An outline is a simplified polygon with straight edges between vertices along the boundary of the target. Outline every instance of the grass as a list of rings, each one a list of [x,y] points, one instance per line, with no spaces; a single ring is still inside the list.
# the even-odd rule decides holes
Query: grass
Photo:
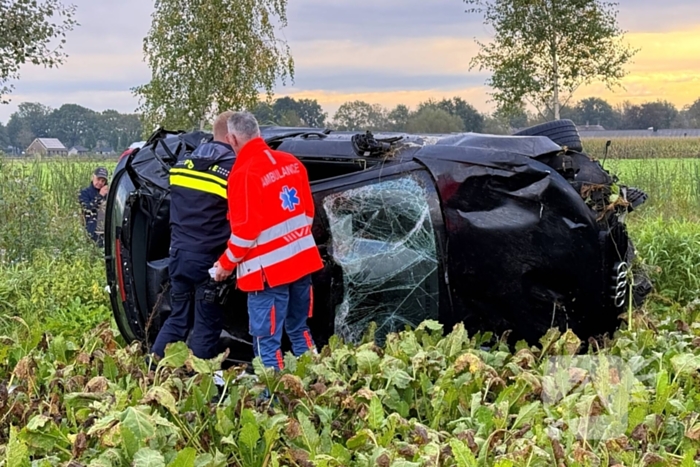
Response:
[[[686,219],[696,221],[700,219],[700,159],[681,159],[669,158],[667,159],[644,159],[628,160],[610,159],[605,162],[605,168],[612,173],[617,174],[622,183],[642,189],[649,194],[649,200],[640,212],[645,216],[660,217],[667,219]]]
[[[612,338],[596,343],[576,361],[581,342],[571,333],[550,332],[537,347],[520,346],[514,351],[502,345],[484,349],[488,335],[467,336],[460,326],[444,337],[436,323],[426,322],[418,329],[389,337],[386,346],[376,347],[369,336],[357,347],[333,340],[320,355],[289,358],[284,372],[275,375],[257,366],[258,382],[246,377],[236,383],[236,369],[225,372],[226,392],[218,393],[211,378],[219,363],[195,359],[183,344],[170,347],[155,372],[146,368],[139,346],[129,346],[116,335],[108,306],[101,254],[84,235],[75,198],[80,187],[87,185],[95,163],[76,160],[28,163],[0,161],[0,323],[0,435],[0,464],[9,467],[36,465],[194,467],[233,465],[258,466],[502,466],[694,466],[700,447],[700,305],[700,193],[700,160],[684,157],[698,142],[678,141],[663,147],[657,138],[626,142],[627,152],[612,152],[605,167],[618,174],[622,183],[648,191],[651,200],[628,218],[630,230],[642,261],[654,280],[655,292],[645,308],[624,315],[632,320]],[[276,403],[258,398],[264,388],[276,393]],[[593,361],[603,372],[585,366]],[[550,362],[564,365],[558,373]]]
[[[614,138],[608,152],[608,158],[617,159],[651,159],[684,158],[700,158],[700,138],[648,137],[650,138]],[[589,154],[601,160],[605,154],[606,138],[587,138],[583,135],[583,149]]]

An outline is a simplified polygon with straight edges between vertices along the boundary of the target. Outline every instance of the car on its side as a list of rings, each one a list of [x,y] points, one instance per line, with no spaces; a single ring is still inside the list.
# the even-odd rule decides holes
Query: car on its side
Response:
[[[570,328],[583,339],[614,332],[630,299],[640,305],[651,286],[643,276],[632,282],[633,245],[624,222],[627,215],[647,198],[643,191],[625,186],[584,152],[573,122],[561,120],[533,127],[515,135],[501,136],[469,133],[430,135],[395,133],[345,132],[314,128],[261,127],[262,135],[271,147],[294,154],[307,167],[317,210],[312,229],[325,266],[313,276],[314,292],[313,317],[308,321],[316,342],[322,346],[335,334],[348,341],[358,341],[374,321],[379,342],[388,334],[433,318],[448,330],[461,321],[470,333],[487,331],[534,343],[551,327]],[[203,132],[175,132],[160,130],[118,162],[108,200],[105,243],[106,265],[112,308],[120,331],[126,340],[151,344],[170,309],[168,289],[169,211],[169,168],[213,135]],[[229,298],[220,349],[229,348],[231,361],[249,361],[253,357],[244,292],[233,289]]]

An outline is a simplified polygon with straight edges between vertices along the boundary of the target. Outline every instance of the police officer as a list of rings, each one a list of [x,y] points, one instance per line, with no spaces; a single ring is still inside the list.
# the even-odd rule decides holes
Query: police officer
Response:
[[[167,343],[186,340],[196,358],[209,359],[217,355],[219,339],[222,331],[222,306],[215,301],[207,298],[211,282],[208,270],[225,249],[230,235],[230,229],[227,217],[227,190],[229,174],[235,159],[235,155],[230,145],[226,143],[227,119],[232,112],[224,112],[214,122],[213,141],[199,146],[189,155],[178,162],[170,171],[170,218],[171,236],[169,269],[172,312],[163,325],[152,347],[152,352],[162,359]]]
[[[228,247],[215,264],[215,280],[224,280],[236,269],[237,285],[240,290],[248,292],[248,312],[255,357],[260,356],[265,366],[282,369],[284,365],[280,347],[283,329],[288,333],[293,352],[297,356],[309,350],[316,351],[306,320],[312,315],[313,306],[312,273],[322,268],[323,264],[311,231],[314,215],[314,204],[306,170],[302,163],[291,154],[271,149],[260,136],[258,124],[254,116],[248,113],[234,113],[229,119],[227,140],[237,153],[237,159],[232,171],[228,187],[231,234]]]

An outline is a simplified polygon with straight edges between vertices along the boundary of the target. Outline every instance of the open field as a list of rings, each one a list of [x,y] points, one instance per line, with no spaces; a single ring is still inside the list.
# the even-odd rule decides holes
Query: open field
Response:
[[[319,355],[287,360],[287,369],[277,376],[257,368],[261,384],[247,378],[235,383],[235,371],[226,372],[227,394],[219,396],[211,378],[218,363],[193,359],[183,345],[173,346],[155,372],[149,372],[137,346],[129,346],[118,336],[109,312],[101,254],[83,234],[76,198],[77,191],[88,183],[95,163],[79,160],[23,163],[0,161],[0,377],[0,463],[9,467],[26,467],[29,454],[36,465],[194,467],[234,465],[249,466],[502,466],[694,466],[700,447],[700,323],[700,215],[700,160],[672,155],[680,146],[657,146],[658,140],[628,143],[637,150],[609,156],[605,165],[625,184],[647,190],[651,199],[627,220],[642,262],[655,282],[655,292],[643,310],[631,310],[615,338],[593,344],[580,360],[571,360],[582,343],[572,333],[547,335],[539,347],[482,347],[488,336],[467,336],[459,326],[444,338],[435,323],[426,322],[420,329],[389,338],[381,349],[368,341],[357,347],[334,341]],[[277,404],[257,398],[264,385],[278,395]],[[602,365],[603,370],[585,381],[587,362]],[[632,159],[624,154],[666,154]],[[564,371],[553,371],[552,361],[562,364]],[[2,389],[16,386],[10,395]]]
[[[611,140],[611,145],[608,152],[608,158],[619,159],[644,159],[667,158],[700,158],[700,138],[649,137],[651,138],[616,138]],[[606,138],[586,138],[583,133],[583,146],[585,151],[601,161],[605,154]]]

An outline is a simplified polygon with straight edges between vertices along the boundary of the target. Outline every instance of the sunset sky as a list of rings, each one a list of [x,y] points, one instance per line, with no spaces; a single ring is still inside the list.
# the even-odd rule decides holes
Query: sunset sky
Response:
[[[288,26],[280,34],[291,47],[296,69],[294,82],[277,88],[277,95],[317,99],[330,115],[345,101],[359,99],[389,107],[402,103],[412,106],[429,98],[460,96],[485,113],[491,110],[485,84],[488,75],[469,70],[469,61],[477,51],[474,39],[488,40],[489,32],[479,17],[467,14],[462,0],[289,0],[288,5]],[[64,103],[75,103],[97,110],[111,108],[123,112],[133,112],[138,105],[129,88],[149,81],[150,74],[142,55],[142,39],[148,32],[153,2],[141,0],[74,0],[80,25],[68,36],[68,61],[58,70],[27,66],[22,71],[9,105],[0,105],[0,121],[6,122],[19,103],[30,100],[57,108]],[[599,84],[578,90],[575,99],[598,95],[612,102],[666,99],[681,107],[700,98],[700,0],[619,0],[619,23],[627,31],[626,42],[641,49],[628,67],[629,74],[623,81],[625,88],[612,93]]]

